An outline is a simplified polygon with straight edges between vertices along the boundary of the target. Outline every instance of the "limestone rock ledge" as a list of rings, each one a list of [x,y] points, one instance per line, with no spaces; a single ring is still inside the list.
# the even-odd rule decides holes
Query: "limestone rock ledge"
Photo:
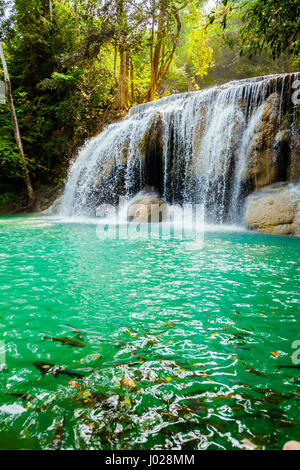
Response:
[[[128,221],[138,223],[159,222],[167,220],[169,216],[167,204],[162,200],[157,192],[153,188],[149,188],[151,189],[144,190],[137,194],[133,200],[132,200],[127,213]]]
[[[260,232],[281,235],[300,235],[300,182],[296,181],[290,184],[284,183],[278,183],[268,186],[262,188],[248,197],[246,203],[246,224],[249,229],[255,230]]]

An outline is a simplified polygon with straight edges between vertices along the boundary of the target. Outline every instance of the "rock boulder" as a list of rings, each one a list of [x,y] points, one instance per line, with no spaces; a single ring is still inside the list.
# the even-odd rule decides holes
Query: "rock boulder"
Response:
[[[248,197],[246,204],[246,224],[248,228],[261,232],[282,235],[300,235],[300,191],[298,185],[290,185],[278,183],[264,188]]]
[[[167,205],[160,197],[155,191],[149,190],[151,191],[141,191],[132,201],[128,208],[127,217],[130,222],[141,223],[160,222],[168,219],[168,209]]]

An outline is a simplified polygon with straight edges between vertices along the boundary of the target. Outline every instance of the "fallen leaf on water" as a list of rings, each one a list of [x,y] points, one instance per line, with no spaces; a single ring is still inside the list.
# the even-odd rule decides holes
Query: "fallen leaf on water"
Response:
[[[263,313],[257,313],[262,316],[267,316]]]
[[[97,357],[98,359],[98,355],[96,354],[90,354],[90,357],[92,357],[96,359]]]
[[[233,360],[237,360],[237,358],[238,357],[234,356],[230,359]]]
[[[271,354],[277,357],[280,356],[280,353],[276,352],[271,352]]]
[[[220,334],[217,332],[213,333],[209,336],[214,336]]]
[[[228,329],[228,326],[223,326],[223,329]]]
[[[167,377],[166,380],[168,382],[169,382],[173,379],[171,377]]]
[[[78,383],[75,381],[71,380],[67,383],[76,388],[80,387],[79,386]]]
[[[170,322],[168,322],[168,325],[171,329],[173,326],[174,325]]]
[[[127,397],[124,399],[124,403],[129,404],[127,405],[131,405],[131,401],[129,397]]]
[[[122,380],[121,385],[127,387],[134,387],[135,385],[135,383],[132,379],[124,377]]]
[[[50,365],[43,365],[42,368],[46,369],[50,368]]]
[[[180,369],[179,371],[178,369],[178,373],[182,373],[186,371],[184,369]]]
[[[83,392],[83,395],[86,397],[91,397],[91,393],[89,392]]]

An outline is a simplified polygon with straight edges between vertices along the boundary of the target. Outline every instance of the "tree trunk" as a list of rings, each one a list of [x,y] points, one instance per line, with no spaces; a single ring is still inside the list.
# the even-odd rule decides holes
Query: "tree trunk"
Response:
[[[49,12],[50,20],[52,23],[53,19],[53,4],[52,0],[49,0]]]
[[[155,5],[153,2],[152,29],[150,51],[151,75],[149,88],[145,96],[147,101],[154,101],[156,93],[167,74],[174,56],[178,44],[181,28],[181,22],[179,12],[183,7],[177,9],[173,8],[172,16],[176,23],[176,31],[172,40],[173,42],[171,50],[167,53],[165,53],[165,41],[164,32],[168,21],[167,16],[168,16],[162,0],[159,3],[159,10],[157,26],[157,30],[155,34]]]
[[[152,101],[155,99],[155,95],[157,90],[157,85],[159,77],[159,68],[161,56],[161,51],[163,39],[163,34],[165,22],[165,10],[162,6],[159,13],[158,26],[156,36],[155,46],[153,52],[153,43],[152,48],[151,56],[152,54],[151,63],[151,76],[149,89],[147,95],[147,101]],[[152,40],[154,40],[153,33],[152,34]],[[153,23],[155,20],[153,17]]]
[[[118,49],[120,60],[120,65],[118,83],[117,108],[123,111],[128,109],[129,105],[129,56],[127,52],[127,38],[128,30],[127,32],[128,25],[127,14],[125,10],[124,4],[124,0],[116,0],[116,12],[118,28],[118,35],[116,43],[118,45]]]
[[[11,119],[14,131],[15,138],[19,151],[22,166],[24,173],[24,177],[30,206],[35,209],[38,209],[34,191],[31,182],[26,161],[25,157],[19,128],[12,95],[10,78],[9,77],[7,66],[1,41],[0,44],[0,55],[2,63],[4,74],[4,78],[6,89],[6,95],[8,103],[11,116]]]
[[[130,60],[130,76],[131,94],[131,104],[134,104],[135,102],[135,79],[134,66],[132,58]]]
[[[119,49],[120,61],[120,70],[119,77],[118,88],[117,107],[121,110],[127,110],[128,108],[128,64],[127,51],[122,48]]]

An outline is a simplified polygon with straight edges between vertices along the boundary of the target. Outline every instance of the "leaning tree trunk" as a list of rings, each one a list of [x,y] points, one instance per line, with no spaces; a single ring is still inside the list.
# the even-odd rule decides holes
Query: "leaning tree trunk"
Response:
[[[31,183],[27,165],[24,153],[23,146],[20,133],[12,95],[10,78],[9,77],[7,66],[1,41],[0,43],[0,55],[2,63],[4,74],[4,78],[6,89],[6,95],[8,103],[11,116],[11,119],[14,131],[15,138],[19,151],[21,161],[24,173],[25,182],[29,201],[30,206],[35,209],[37,208],[37,204],[34,191]]]

